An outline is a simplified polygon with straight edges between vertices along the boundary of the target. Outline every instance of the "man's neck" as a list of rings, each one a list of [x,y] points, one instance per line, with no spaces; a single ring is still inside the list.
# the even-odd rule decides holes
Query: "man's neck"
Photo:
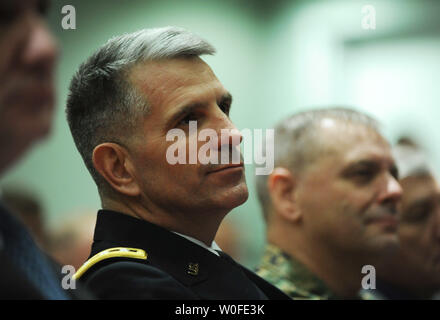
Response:
[[[295,257],[308,267],[315,274],[326,283],[329,288],[338,296],[342,298],[356,298],[361,287],[361,275],[362,265],[355,262],[342,255],[338,257],[325,250],[320,251],[311,249],[304,252],[297,252]],[[314,254],[306,254],[310,252]]]
[[[361,270],[362,266],[356,264],[343,256],[338,257],[328,250],[312,247],[308,241],[300,241],[297,239],[290,239],[279,235],[275,237],[269,237],[268,241],[281,249],[304,265],[307,269],[324,282],[333,293],[342,298],[356,298],[361,286]]]
[[[107,198],[102,200],[102,208],[105,209],[120,212],[131,216],[138,219],[147,221],[160,226],[166,229],[191,237],[200,241],[209,247],[211,246],[219,226],[226,213],[221,213],[205,212],[198,214],[193,212],[189,213],[174,212],[172,213],[167,212],[158,208],[151,208],[148,210],[143,206],[136,202],[130,202],[116,201]]]

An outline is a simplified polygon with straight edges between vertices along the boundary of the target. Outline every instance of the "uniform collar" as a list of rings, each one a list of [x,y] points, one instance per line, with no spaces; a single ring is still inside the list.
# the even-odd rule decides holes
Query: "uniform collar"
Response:
[[[138,219],[122,213],[109,210],[100,210],[98,213],[91,256],[103,250],[113,247],[129,247],[142,249],[146,251],[148,257],[147,261],[172,275],[187,285],[192,285],[204,281],[208,278],[208,268],[212,272],[220,272],[227,262],[207,250],[212,248],[195,243],[194,239],[190,240],[187,236],[179,235],[164,228],[144,220]]]
[[[205,243],[204,243],[199,240],[189,236],[173,231],[172,232],[196,244],[218,256],[220,256],[217,250],[221,251],[220,247],[217,245],[215,241],[214,240],[209,248]]]
[[[260,268],[265,269],[272,270],[271,275],[280,280],[286,280],[295,286],[295,293],[308,299],[338,299],[337,295],[332,292],[323,281],[310,271],[301,262],[284,252],[276,246],[269,243],[266,247],[264,255],[264,261],[269,265],[265,266],[264,263]]]

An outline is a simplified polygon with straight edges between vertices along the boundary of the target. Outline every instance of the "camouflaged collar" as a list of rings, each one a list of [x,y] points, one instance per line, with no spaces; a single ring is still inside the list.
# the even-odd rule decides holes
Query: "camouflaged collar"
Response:
[[[257,270],[257,273],[266,280],[278,287],[292,298],[295,299],[338,299],[338,297],[328,288],[324,282],[308,270],[304,265],[275,246],[270,244],[266,246],[261,265]]]

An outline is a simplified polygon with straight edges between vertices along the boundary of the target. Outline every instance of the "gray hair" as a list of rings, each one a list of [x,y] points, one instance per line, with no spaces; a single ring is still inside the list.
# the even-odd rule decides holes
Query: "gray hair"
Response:
[[[354,110],[346,108],[328,108],[305,111],[295,114],[283,120],[276,125],[273,151],[274,149],[274,167],[283,167],[296,172],[301,173],[305,167],[317,159],[323,148],[321,141],[321,132],[319,129],[324,119],[330,119],[345,123],[362,125],[379,132],[379,125],[377,121],[370,116]],[[267,219],[271,205],[271,201],[267,186],[267,175],[256,175],[256,184],[258,196],[260,201],[265,219]]]
[[[92,155],[94,148],[102,142],[113,142],[124,145],[124,138],[134,133],[133,129],[143,115],[147,114],[150,108],[147,100],[129,83],[127,76],[132,67],[140,62],[184,57],[199,56],[205,54],[213,55],[216,50],[207,42],[198,36],[184,29],[175,27],[146,29],[112,38],[100,48],[81,65],[71,80],[66,109],[67,118],[74,141],[87,167],[100,190],[108,185],[93,166]]]

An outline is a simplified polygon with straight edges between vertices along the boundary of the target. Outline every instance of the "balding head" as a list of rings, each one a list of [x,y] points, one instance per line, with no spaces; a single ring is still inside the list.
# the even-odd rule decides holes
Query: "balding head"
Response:
[[[306,111],[295,114],[283,120],[276,125],[275,130],[274,161],[275,167],[282,167],[288,169],[298,175],[305,171],[306,167],[310,165],[324,154],[330,153],[335,144],[335,140],[326,139],[329,132],[334,128],[346,125],[362,126],[369,130],[378,131],[378,125],[377,121],[367,115],[354,110],[343,108],[329,108]],[[256,176],[258,196],[266,219],[270,208],[270,196],[267,189],[267,180],[268,176],[262,175]]]

